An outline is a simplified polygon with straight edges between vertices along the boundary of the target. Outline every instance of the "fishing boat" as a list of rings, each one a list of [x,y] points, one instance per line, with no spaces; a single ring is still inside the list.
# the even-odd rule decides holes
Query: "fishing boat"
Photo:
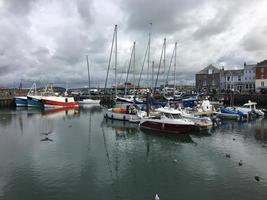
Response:
[[[255,113],[259,116],[264,116],[264,112],[261,110],[256,108],[257,103],[255,102],[251,102],[249,99],[248,103],[246,103],[241,107],[236,107],[236,111],[237,110],[241,112],[245,114],[243,115],[247,115],[251,113]]]
[[[42,101],[42,95],[38,94],[36,88],[36,84],[34,83],[29,91],[27,95],[27,106],[30,107],[41,107],[43,106]]]
[[[22,88],[22,82],[20,82],[19,89],[16,93],[14,97],[14,102],[15,100],[16,107],[27,107],[27,96],[23,93]]]
[[[128,121],[136,123],[136,122],[140,122],[140,119],[147,114],[143,111],[140,111],[137,106],[131,105],[120,105],[120,107],[116,107],[108,109],[103,117],[111,119],[118,120]]]
[[[54,96],[43,96],[42,98],[42,102],[45,108],[46,107],[78,107],[79,105],[79,103],[75,101],[73,97]]]
[[[186,119],[181,116],[181,112],[175,109],[171,108],[165,109],[167,108],[160,108],[156,110],[160,113],[157,115],[146,117],[141,118],[140,124],[139,125],[141,129],[153,131],[161,133],[179,134],[183,133],[187,133],[195,127],[195,123],[192,121],[188,119]]]

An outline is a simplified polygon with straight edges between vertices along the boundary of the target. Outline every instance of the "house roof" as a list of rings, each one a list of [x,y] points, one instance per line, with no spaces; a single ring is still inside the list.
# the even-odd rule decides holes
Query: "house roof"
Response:
[[[249,70],[254,69],[255,68],[257,64],[249,64],[251,65],[246,65],[245,64],[244,69]]]
[[[244,71],[243,69],[239,69],[235,70],[226,70],[222,71],[222,74],[225,75],[234,75],[235,76],[242,75]]]
[[[267,67],[267,60],[264,60],[258,63],[257,62],[257,66],[263,67]]]
[[[220,70],[211,64],[209,65],[197,73],[198,74],[209,74],[209,70],[212,70],[212,74],[216,73],[220,73]]]

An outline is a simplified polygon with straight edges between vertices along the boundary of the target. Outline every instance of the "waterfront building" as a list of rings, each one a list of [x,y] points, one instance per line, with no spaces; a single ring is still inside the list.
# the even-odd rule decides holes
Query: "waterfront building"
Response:
[[[243,69],[231,70],[226,70],[222,69],[221,72],[221,79],[220,77],[221,83],[221,89],[227,91],[235,91],[242,92],[244,88],[244,84],[245,85],[243,80],[244,78],[244,71]]]
[[[255,84],[256,92],[266,92],[267,90],[267,60],[264,60],[264,61],[257,63],[256,68],[255,66],[256,76]]]
[[[217,68],[211,64],[209,65],[197,73],[196,73],[195,77],[196,81],[196,89],[199,91],[206,91],[210,92],[214,90],[219,91],[220,91],[220,69]]]
[[[246,61],[244,64],[244,76],[243,80],[244,82],[244,86],[243,91],[248,92],[255,92],[255,87],[256,71],[256,64],[246,64]]]

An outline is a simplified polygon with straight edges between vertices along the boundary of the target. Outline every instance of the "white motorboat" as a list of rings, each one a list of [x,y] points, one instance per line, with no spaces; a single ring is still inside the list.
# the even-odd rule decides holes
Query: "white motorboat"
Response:
[[[98,98],[97,100],[89,98],[85,98],[87,99],[83,99],[77,102],[80,102],[78,103],[82,105],[87,104],[99,104],[100,102],[100,101]]]
[[[165,133],[176,134],[187,133],[195,127],[195,123],[192,121],[188,119],[186,119],[181,116],[181,112],[175,109],[168,107],[164,107],[166,108],[160,108],[155,110],[160,113],[159,114],[154,116],[145,117],[141,118],[140,124],[139,125],[141,129],[159,132],[160,133]]]
[[[241,107],[236,107],[236,110],[241,112],[245,114],[243,115],[248,115],[249,113],[253,113],[253,112],[257,114],[259,116],[264,116],[264,112],[261,110],[256,108],[257,103],[255,102],[251,102],[249,99],[248,103],[246,103]]]

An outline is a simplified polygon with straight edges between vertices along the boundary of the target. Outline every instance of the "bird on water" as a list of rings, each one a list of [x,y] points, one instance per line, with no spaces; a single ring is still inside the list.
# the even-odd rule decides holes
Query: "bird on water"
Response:
[[[155,195],[155,200],[160,200],[160,199],[158,194]]]

